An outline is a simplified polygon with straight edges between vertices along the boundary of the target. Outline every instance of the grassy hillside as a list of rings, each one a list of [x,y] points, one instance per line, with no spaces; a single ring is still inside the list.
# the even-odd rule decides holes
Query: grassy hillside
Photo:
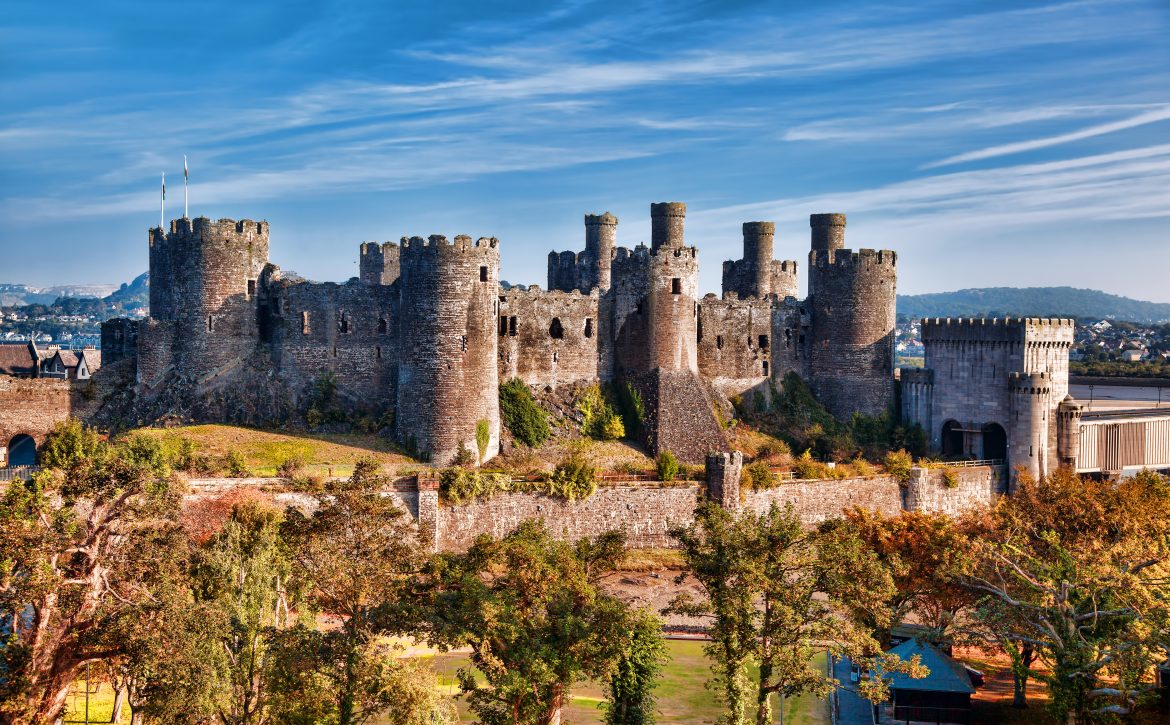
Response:
[[[1040,317],[1064,316],[1091,319],[1106,318],[1148,323],[1170,320],[1170,303],[1158,303],[1136,300],[1095,290],[1061,287],[1005,288],[974,288],[950,292],[915,295],[899,295],[897,301],[897,313],[913,318],[930,317],[1029,316]]]

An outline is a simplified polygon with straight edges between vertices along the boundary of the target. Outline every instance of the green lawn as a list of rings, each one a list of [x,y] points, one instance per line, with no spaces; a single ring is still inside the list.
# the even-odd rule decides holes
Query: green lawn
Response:
[[[712,723],[721,713],[714,693],[707,689],[705,684],[710,675],[709,664],[702,650],[702,642],[687,640],[668,640],[667,645],[671,659],[665,668],[657,691],[659,715],[658,722],[664,725]],[[565,725],[582,725],[603,722],[603,713],[599,706],[604,700],[603,690],[595,683],[587,683],[573,690],[572,702],[564,715]],[[785,704],[784,725],[820,725],[829,723],[827,702],[809,697],[789,699]],[[468,663],[465,655],[448,654],[433,657],[433,664],[441,684],[456,694],[455,671]],[[113,699],[112,688],[106,683],[90,693],[90,722],[109,722]],[[77,682],[70,696],[65,723],[84,723],[84,682]],[[464,722],[474,722],[465,705],[460,701],[460,713]],[[825,668],[825,656],[821,654],[815,658],[815,667]],[[129,707],[123,712],[123,722],[129,722]]]

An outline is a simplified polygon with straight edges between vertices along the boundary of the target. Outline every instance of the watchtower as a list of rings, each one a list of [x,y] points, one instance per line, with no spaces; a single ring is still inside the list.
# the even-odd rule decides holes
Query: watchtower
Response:
[[[489,439],[481,460],[494,456],[499,451],[499,425],[496,322],[499,301],[499,241],[491,237],[473,241],[469,236],[457,236],[452,244],[443,235],[402,239],[400,288],[401,340],[397,395],[397,428],[400,439],[437,465],[450,464],[461,446],[478,457],[476,434],[481,421],[487,424]]]
[[[1048,451],[1049,436],[1048,413],[1051,389],[1051,379],[1047,373],[1028,373],[1014,372],[1009,375],[1010,412],[1008,436],[1010,461],[1014,469],[1022,469],[1036,479],[1047,474],[1049,470]]]
[[[817,396],[836,417],[846,419],[855,411],[878,416],[894,402],[893,360],[896,313],[896,253],[888,250],[861,249],[858,253],[844,247],[845,216],[841,214],[819,214],[811,216],[812,246],[809,257],[809,304],[811,315],[809,358],[812,387]]]
[[[601,214],[587,214],[584,218],[586,232],[585,257],[589,268],[583,271],[582,291],[586,292],[593,287],[598,287],[603,292],[611,287],[611,266],[616,246],[616,234],[618,218],[609,212]]]
[[[797,264],[793,260],[773,260],[775,227],[773,222],[757,221],[743,223],[743,256],[741,260],[724,262],[722,286],[724,294],[733,292],[742,298],[775,295],[779,298],[796,297],[798,289]]]
[[[396,243],[388,242],[380,245],[375,242],[367,242],[360,245],[359,264],[359,278],[362,283],[372,285],[391,285],[398,279],[400,271],[400,248]]]

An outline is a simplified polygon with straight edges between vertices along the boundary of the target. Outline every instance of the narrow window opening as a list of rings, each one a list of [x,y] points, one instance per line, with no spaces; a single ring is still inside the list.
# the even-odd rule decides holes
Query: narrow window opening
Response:
[[[213,317],[209,315],[207,319],[207,329],[209,332],[213,331]]]
[[[563,339],[564,331],[559,318],[553,318],[549,328],[549,334],[552,339]]]
[[[785,329],[785,348],[788,349],[791,347],[791,336],[792,338],[791,330]]]
[[[248,299],[252,299],[255,295],[256,291],[256,279],[247,279],[247,295]]]
[[[461,336],[461,350],[465,352],[467,349],[467,337],[468,336],[465,335]]]
[[[480,266],[480,282],[488,282],[488,266]]]
[[[719,334],[716,338],[716,345],[717,349],[722,349],[723,347],[723,336]]]
[[[338,357],[338,350],[337,346],[334,346],[332,350],[333,356],[334,358]]]
[[[702,323],[700,319],[697,323],[697,341],[700,342],[702,341],[703,337]]]
[[[803,345],[805,344],[805,335],[800,333],[798,341],[798,344]]]
[[[676,295],[680,295],[682,291],[680,278],[672,278],[671,283],[672,294]]]
[[[769,364],[767,360],[763,361],[763,373],[765,377],[769,375]]]
[[[310,334],[311,330],[310,319],[310,313],[307,311],[302,311],[302,333],[306,335]]]
[[[762,350],[768,350],[769,341],[767,335],[758,335],[758,347]]]
[[[506,316],[499,316],[498,333],[499,336],[506,336],[508,328],[508,322]]]
[[[587,339],[593,337],[593,323],[592,318],[586,318],[585,322],[584,331],[584,335]]]
[[[382,354],[381,347],[376,345],[375,349],[376,355],[376,359],[380,359],[382,358]]]
[[[557,363],[559,359],[559,353],[555,351],[553,353],[553,363]]]
[[[636,306],[636,314],[641,315],[643,312],[643,304],[640,300]]]
[[[339,320],[338,327],[340,333],[350,333],[350,325],[347,317],[345,313],[341,313]]]
[[[509,336],[517,336],[517,316],[510,316],[508,324],[508,332]]]
[[[386,334],[388,331],[388,321],[384,318],[380,318],[378,325],[378,334]]]

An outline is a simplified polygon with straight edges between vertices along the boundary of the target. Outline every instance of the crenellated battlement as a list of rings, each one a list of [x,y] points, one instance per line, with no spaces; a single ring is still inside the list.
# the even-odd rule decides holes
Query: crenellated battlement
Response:
[[[546,290],[535,284],[526,286],[514,286],[506,290],[501,290],[500,294],[502,299],[534,299],[538,298],[564,301],[568,302],[593,300],[594,305],[600,296],[599,291],[596,287],[585,293],[575,289],[570,291],[560,290]]]
[[[445,235],[431,235],[426,238],[418,236],[402,237],[400,241],[400,254],[403,261],[421,255],[428,255],[454,253],[486,253],[498,256],[499,240],[494,237],[481,237],[474,240],[469,235],[459,235],[450,240]]]
[[[1008,377],[1009,387],[1013,393],[1033,395],[1048,395],[1051,391],[1052,379],[1048,374],[1043,372],[1035,373],[1011,372]]]
[[[934,381],[934,373],[933,369],[913,367],[903,367],[899,369],[900,375],[900,381],[905,385],[915,384],[924,385],[933,385]]]
[[[872,266],[895,268],[897,263],[897,253],[891,250],[879,250],[863,248],[855,252],[849,249],[827,249],[811,250],[809,257],[809,263],[811,267],[822,268],[858,268]]]

